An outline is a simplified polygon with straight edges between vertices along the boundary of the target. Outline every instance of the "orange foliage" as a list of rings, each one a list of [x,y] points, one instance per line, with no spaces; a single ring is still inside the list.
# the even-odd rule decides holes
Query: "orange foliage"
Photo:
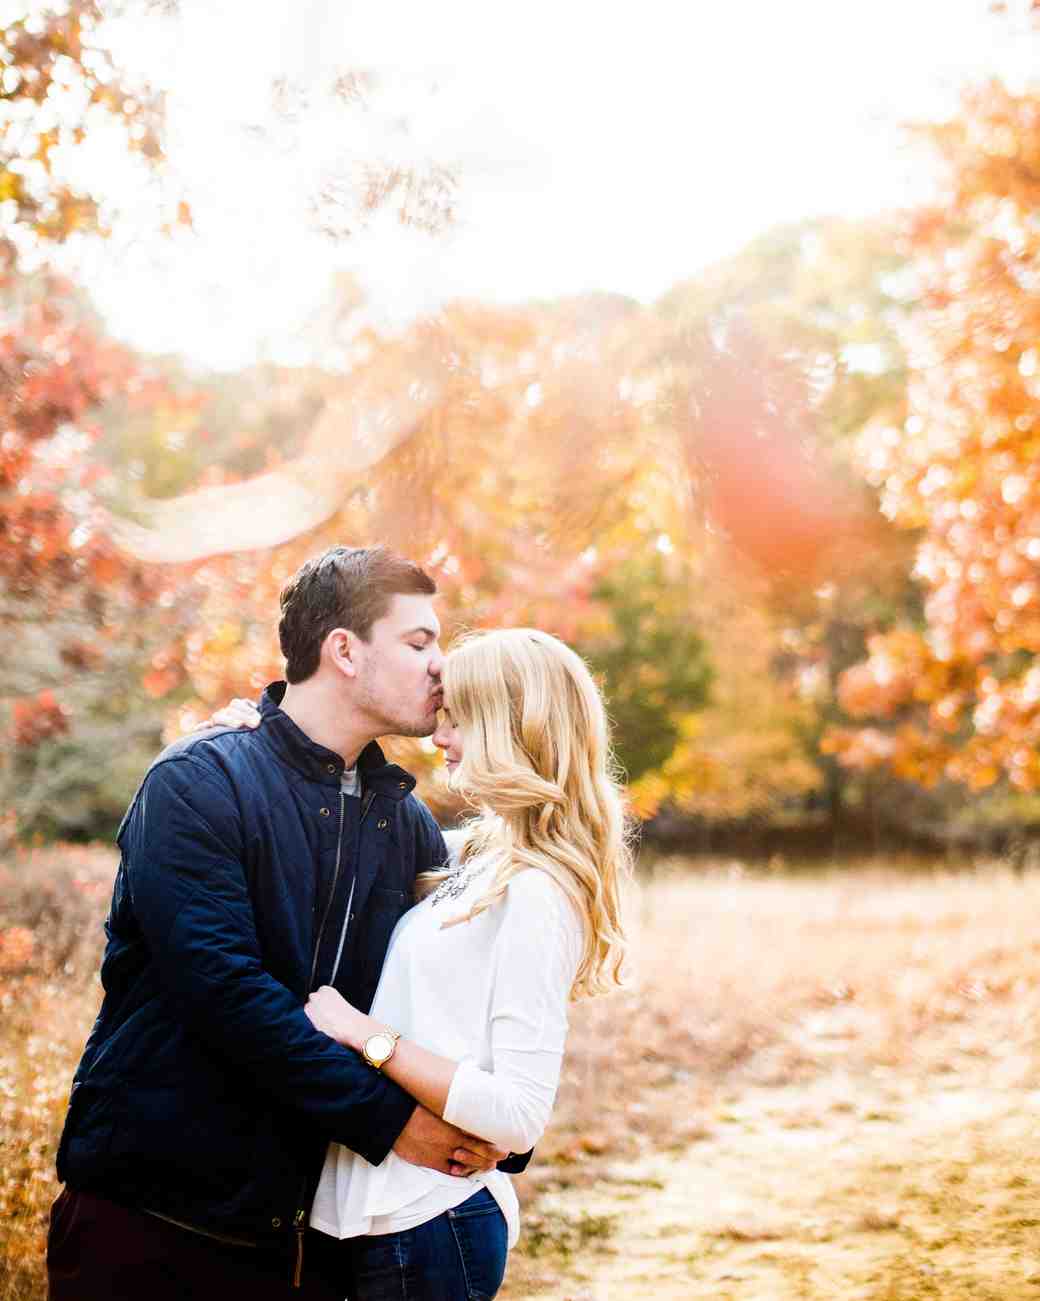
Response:
[[[264,519],[275,545],[203,560],[194,575],[203,599],[198,625],[185,644],[185,663],[202,708],[258,687],[282,671],[272,616],[280,587],[304,559],[332,543],[385,542],[421,560],[439,579],[448,626],[532,622],[574,639],[589,616],[588,594],[603,564],[632,530],[633,502],[644,518],[642,536],[667,515],[672,495],[639,490],[662,471],[649,454],[655,442],[642,404],[619,395],[627,317],[638,309],[614,299],[589,299],[542,309],[492,309],[463,304],[450,308],[435,322],[421,322],[399,340],[361,339],[355,369],[334,388],[300,458],[279,469],[281,485],[310,485],[318,516],[314,527],[284,538],[276,494]],[[402,375],[418,374],[427,393],[387,452],[359,472],[349,454],[361,445],[359,433],[402,389]],[[219,501],[194,494],[167,504],[170,531],[156,536],[158,546],[176,546],[195,532],[195,513]],[[235,488],[270,491],[276,486],[270,473]],[[216,491],[236,505],[242,493]],[[182,721],[189,724],[198,714],[189,708]]]
[[[32,958],[35,945],[35,938],[32,930],[22,926],[12,926],[0,931],[0,972],[7,972],[28,966]]]
[[[687,618],[709,634],[720,668],[712,703],[690,700],[674,755],[632,787],[636,812],[649,816],[667,799],[703,816],[743,816],[817,791],[821,776],[802,738],[813,729],[814,706],[774,672],[782,620],[767,611],[762,579],[743,568],[779,568],[800,582],[837,566],[836,554],[865,533],[864,503],[811,448],[817,420],[787,368],[778,368],[750,332],[731,335],[725,354],[706,340],[691,348],[662,317],[619,298],[595,296],[547,305],[495,309],[460,303],[392,340],[368,334],[355,341],[346,376],[315,376],[325,403],[297,455],[232,486],[215,479],[205,489],[152,505],[152,528],[122,535],[142,556],[201,557],[194,574],[202,604],[180,657],[197,696],[170,719],[170,734],[191,726],[232,695],[252,695],[283,670],[273,619],[279,589],[302,561],[329,544],[385,542],[419,559],[439,579],[445,628],[531,623],[581,644],[595,644],[607,616],[593,595],[601,578],[660,543],[696,565]],[[698,404],[668,404],[664,348],[672,348]],[[732,542],[715,545],[692,506],[699,496]],[[145,685],[161,692],[167,668],[155,665]],[[415,753],[408,762],[427,767],[430,759]],[[732,541],[744,559],[733,566]]]
[[[898,724],[881,746],[873,732],[833,737],[834,752],[857,767],[885,761],[898,773],[931,783],[943,776],[980,789],[1003,778],[1022,791],[1040,787],[1040,670],[1033,666],[1040,648],[1040,326],[1040,233],[1034,217],[1040,205],[1040,94],[1017,94],[994,82],[966,93],[959,117],[928,132],[947,168],[947,190],[942,207],[918,213],[907,224],[906,237],[916,257],[923,305],[909,328],[908,416],[902,426],[869,427],[861,439],[864,468],[881,491],[883,508],[896,522],[924,530],[914,572],[926,591],[924,631],[903,629],[872,640],[869,660],[846,673],[841,692],[848,713],[894,718]]]
[[[102,125],[120,127],[126,151],[138,155],[148,171],[160,156],[160,104],[142,87],[124,86],[108,50],[97,41],[103,12],[98,0],[68,0],[60,5],[32,5],[23,17],[9,19],[0,30],[0,55],[6,71],[0,111],[0,198],[4,205],[0,236],[12,241],[5,249],[7,263],[28,243],[63,242],[71,233],[98,229],[100,195],[69,179],[62,156],[69,146],[77,146],[88,131]],[[189,220],[186,205],[181,205],[180,220]]]

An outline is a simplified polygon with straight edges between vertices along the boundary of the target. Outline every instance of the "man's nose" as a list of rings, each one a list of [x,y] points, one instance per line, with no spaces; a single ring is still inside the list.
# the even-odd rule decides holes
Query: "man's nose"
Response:
[[[444,659],[444,655],[438,645],[434,650],[428,663],[428,674],[439,681],[442,673]]]

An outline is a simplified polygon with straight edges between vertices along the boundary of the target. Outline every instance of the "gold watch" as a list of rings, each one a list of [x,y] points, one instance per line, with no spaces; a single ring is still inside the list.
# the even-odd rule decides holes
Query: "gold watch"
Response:
[[[368,1037],[362,1045],[362,1055],[367,1063],[377,1070],[381,1069],[394,1053],[401,1034],[388,1029],[376,1033]]]

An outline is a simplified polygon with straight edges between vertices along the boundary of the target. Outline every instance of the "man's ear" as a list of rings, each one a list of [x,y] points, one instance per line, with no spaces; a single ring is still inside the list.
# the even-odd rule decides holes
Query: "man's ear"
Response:
[[[328,633],[322,645],[322,657],[327,659],[330,664],[346,677],[354,678],[358,675],[359,667],[358,652],[360,641],[356,634],[347,629],[337,628]]]

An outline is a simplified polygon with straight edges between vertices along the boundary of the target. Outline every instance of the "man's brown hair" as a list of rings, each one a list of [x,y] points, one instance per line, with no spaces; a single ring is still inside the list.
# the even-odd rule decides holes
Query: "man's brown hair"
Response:
[[[383,546],[356,548],[336,546],[307,561],[286,584],[280,594],[279,641],[286,663],[286,679],[291,685],[308,679],[319,667],[321,646],[329,633],[336,628],[348,629],[367,642],[373,624],[387,613],[393,597],[398,594],[434,595],[437,584],[418,565]]]

